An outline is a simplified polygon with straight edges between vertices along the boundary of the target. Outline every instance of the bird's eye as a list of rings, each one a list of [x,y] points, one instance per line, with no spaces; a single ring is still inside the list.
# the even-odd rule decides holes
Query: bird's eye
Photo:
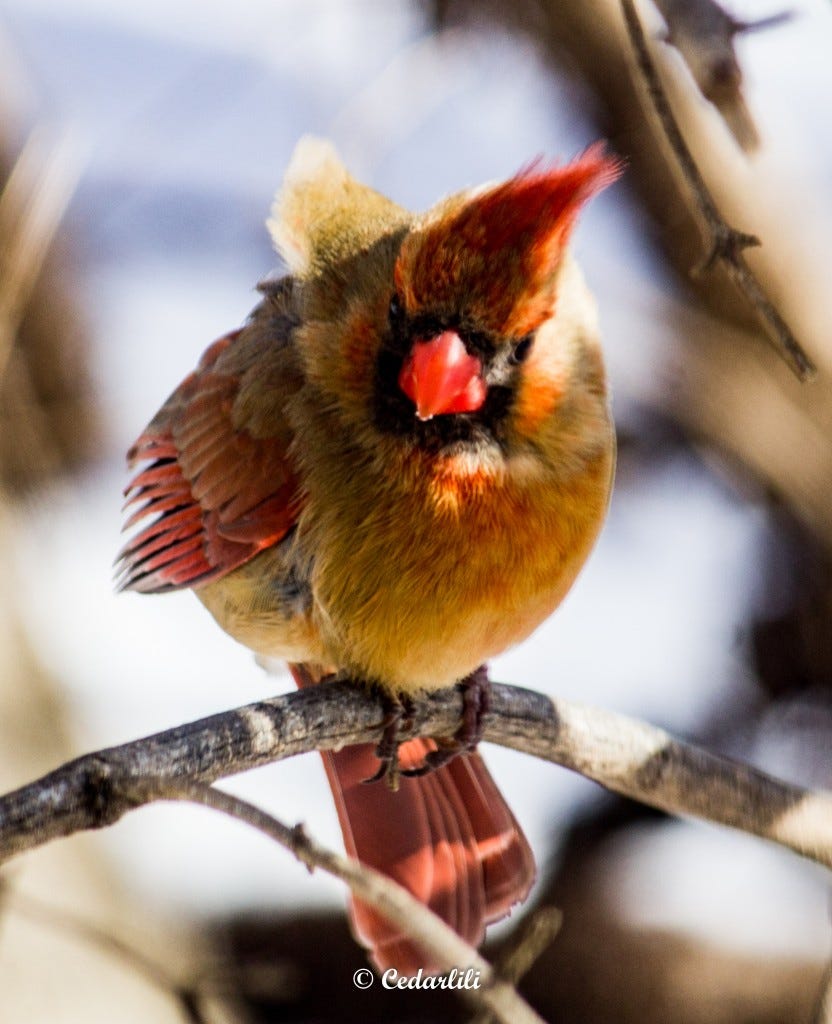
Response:
[[[526,360],[531,351],[533,340],[533,335],[529,334],[518,341],[513,350],[511,356],[511,362],[518,364]]]
[[[391,298],[389,306],[389,318],[391,322],[399,320],[402,314],[402,306],[398,294],[394,293]]]

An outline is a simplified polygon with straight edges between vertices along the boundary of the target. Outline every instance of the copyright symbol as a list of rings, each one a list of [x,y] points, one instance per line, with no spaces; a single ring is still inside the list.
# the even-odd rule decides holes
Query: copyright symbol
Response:
[[[372,986],[374,978],[373,972],[367,968],[361,968],[356,970],[353,976],[353,982],[356,988],[363,990],[369,989]]]

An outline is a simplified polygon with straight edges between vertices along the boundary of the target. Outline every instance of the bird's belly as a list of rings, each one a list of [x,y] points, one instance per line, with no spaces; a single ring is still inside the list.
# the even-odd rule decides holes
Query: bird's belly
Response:
[[[297,662],[311,662],[335,666],[343,672],[400,692],[417,692],[451,685],[497,654],[526,638],[556,607],[570,582],[560,570],[550,586],[535,594],[510,595],[505,588],[478,587],[465,593],[464,580],[449,578],[441,583],[438,591],[414,600],[409,582],[397,573],[362,600],[359,587],[353,589],[349,612],[343,613],[317,598],[307,604],[287,597],[286,589],[265,571],[262,555],[230,575],[195,591],[222,628],[239,642],[259,654]]]
[[[395,522],[400,510],[364,502],[365,517],[335,533],[337,543],[301,526],[293,541],[259,553],[251,562],[196,592],[223,628],[242,643],[261,654],[334,667],[346,674],[400,693],[418,693],[454,684],[486,661],[528,637],[555,609],[571,586],[596,537],[606,508],[610,471],[610,458],[605,458],[568,493],[549,493],[538,501],[505,501],[506,516],[485,515],[433,520],[424,515],[409,524],[402,513],[398,530],[384,529],[391,518]]]
[[[451,685],[467,676],[485,662],[525,639],[552,613],[561,598],[551,593],[510,616],[493,609],[472,607],[467,614],[447,615],[442,638],[426,632],[419,635],[415,633],[399,642],[372,651],[368,660],[373,666],[369,674],[383,685],[398,692],[415,694]]]
[[[383,548],[371,540],[380,533],[369,530],[367,545],[354,537],[350,548],[333,552],[331,565],[317,563],[313,616],[332,661],[345,670],[402,693],[430,690],[453,684],[496,655],[525,639],[553,612],[571,586],[598,533],[606,505],[606,494],[599,491],[596,502],[582,502],[577,512],[571,503],[554,507],[531,507],[521,521],[503,522],[490,516],[486,523],[445,523],[440,529],[402,534],[408,542]]]

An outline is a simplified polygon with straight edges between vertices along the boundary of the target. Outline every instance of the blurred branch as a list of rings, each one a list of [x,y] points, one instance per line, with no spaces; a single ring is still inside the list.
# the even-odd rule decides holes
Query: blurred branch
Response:
[[[762,321],[767,324],[783,351],[785,358],[800,379],[805,379],[816,372],[816,368],[742,256],[743,249],[762,244],[756,236],[739,231],[728,224],[721,214],[684,139],[660,79],[635,7],[634,0],[620,0],[630,38],[655,112],[696,200],[698,210],[709,231],[711,249],[700,269],[709,270],[719,261],[749,301]]]
[[[3,135],[4,124],[0,124],[0,482],[13,490],[23,490],[87,458],[95,441],[94,414],[91,403],[86,341],[77,303],[73,297],[73,279],[66,256],[58,243],[65,212],[75,190],[81,168],[77,146],[70,137],[58,138],[40,127],[31,132],[19,155]],[[3,83],[3,68],[0,72],[0,88]]]
[[[819,993],[810,1024],[832,1024],[832,964],[828,964],[823,976]]]
[[[511,943],[503,951],[495,966],[495,971],[502,977],[516,984],[522,978],[557,937],[563,922],[563,913],[557,907],[541,907],[521,923]]]
[[[220,714],[127,744],[87,755],[0,799],[0,860],[78,831],[110,825],[128,811],[152,799],[146,789],[147,779],[206,782],[301,753],[379,739],[385,715],[382,701],[350,683],[331,682]],[[494,683],[491,692],[491,711],[484,717],[484,739],[548,760],[577,772],[622,795],[675,814],[695,816],[766,838],[832,868],[832,794],[805,790],[673,738],[664,731],[624,716],[546,696],[529,690]],[[454,688],[433,694],[416,704],[411,736],[453,736],[462,714],[462,695]]]
[[[4,376],[11,352],[23,315],[43,266],[45,258],[78,181],[80,166],[67,142],[51,146],[48,157],[42,133],[33,131],[0,192],[0,235],[4,240],[4,251],[0,257],[0,381]]]
[[[517,993],[510,982],[500,977],[482,957],[449,926],[406,890],[386,876],[356,861],[329,850],[312,840],[299,825],[292,828],[243,800],[204,784],[181,779],[151,778],[131,781],[124,789],[124,798],[137,801],[175,800],[196,803],[224,813],[257,829],[286,848],[311,870],[318,868],[345,882],[356,897],[371,905],[432,953],[446,971],[471,969],[479,976],[480,988],[459,989],[459,995],[476,1005],[486,1008],[494,1017],[505,1024],[545,1024]]]
[[[702,96],[715,106],[740,146],[747,151],[755,149],[759,143],[757,131],[742,92],[742,73],[734,47],[734,40],[739,35],[780,25],[792,17],[792,12],[785,11],[750,22],[737,20],[713,0],[653,0],[667,26],[667,42],[676,48],[687,65]]]
[[[556,942],[524,978],[523,993],[547,1019],[585,1024],[762,1024],[810,1024],[813,1001],[824,966],[812,954],[749,948],[731,938],[720,920],[710,938],[676,923],[650,923],[654,908],[649,895],[633,903],[614,881],[633,869],[631,841],[634,831],[652,847],[667,830],[659,816],[646,816],[633,804],[602,800],[585,809],[560,839],[539,899],[558,905],[565,921]],[[651,891],[658,899],[669,878],[656,878]],[[697,876],[707,886],[706,868],[701,864],[687,877]]]
[[[0,878],[0,905],[48,928],[60,930],[72,937],[94,946],[108,954],[119,959],[145,978],[150,984],[167,993],[179,1005],[184,1019],[193,1024],[207,1024],[207,1019],[200,1009],[201,986],[179,982],[166,966],[110,932],[88,921],[22,894]]]
[[[563,915],[560,910],[554,907],[543,906],[539,908],[521,922],[512,940],[494,963],[494,975],[515,986],[548,948],[557,936],[563,923]],[[470,1024],[490,1024],[494,1019],[493,1014],[486,1011],[474,1017]]]

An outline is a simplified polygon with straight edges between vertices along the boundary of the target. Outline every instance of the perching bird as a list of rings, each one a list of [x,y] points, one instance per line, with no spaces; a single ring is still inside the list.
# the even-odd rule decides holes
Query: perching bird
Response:
[[[193,373],[174,391],[128,453],[131,465],[148,461],[125,492],[140,530],[120,553],[121,587],[147,593],[191,587],[225,631],[259,654],[287,659],[300,686],[333,672],[380,688],[396,701],[474,678],[482,663],[527,637],[561,602],[590,551],[606,512],[614,467],[614,443],[594,303],[566,246],[582,203],[617,177],[620,168],[596,146],[568,166],[533,165],[508,181],[451,196],[423,215],[413,215],[351,177],[327,142],[307,138],[297,146],[276,204],[270,230],[291,274],[260,286],[264,297],[245,326],[212,344]],[[467,753],[422,776],[403,777],[398,790],[363,784],[379,766],[373,747],[364,745],[324,755],[348,852],[399,881],[473,944],[530,891],[535,865],[527,841],[477,753]],[[379,969],[435,969],[430,957],[374,911],[356,900],[351,908],[354,931]],[[412,739],[399,750],[402,770],[418,770],[436,743]]]

